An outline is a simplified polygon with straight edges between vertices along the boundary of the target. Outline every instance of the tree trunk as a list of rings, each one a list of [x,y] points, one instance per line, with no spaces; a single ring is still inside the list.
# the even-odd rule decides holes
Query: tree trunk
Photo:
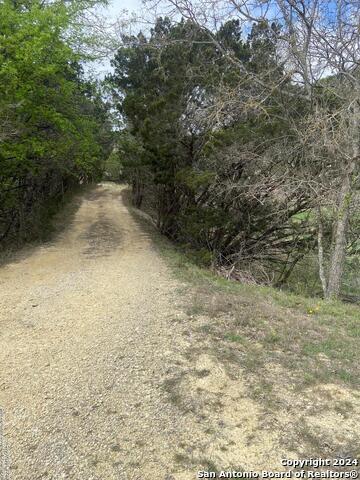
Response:
[[[321,212],[321,208],[319,205],[318,210],[318,239],[317,237],[318,243],[318,254],[319,272],[319,276],[321,281],[323,292],[324,297],[328,296],[327,295],[327,282],[325,272],[324,260],[323,243],[323,225]]]
[[[133,178],[132,185],[132,198],[133,204],[136,208],[140,208],[142,204],[143,198],[143,184],[140,175],[136,174]]]
[[[337,298],[340,292],[341,282],[344,267],[346,243],[346,238],[349,216],[349,211],[351,196],[351,176],[348,172],[343,178],[340,194],[337,217],[335,222],[334,231],[334,238],[330,262],[328,286],[326,294],[326,298]]]
[[[359,160],[359,99],[355,98],[351,109],[350,130],[350,138],[352,139],[351,150],[351,159],[346,168],[342,181],[339,197],[338,212],[334,228],[334,233],[332,250],[330,262],[329,275],[326,299],[335,298],[339,296],[341,285],[341,281],[343,273],[345,260],[346,246],[346,240],[348,227],[350,206],[351,202],[353,178],[356,173],[357,167]]]

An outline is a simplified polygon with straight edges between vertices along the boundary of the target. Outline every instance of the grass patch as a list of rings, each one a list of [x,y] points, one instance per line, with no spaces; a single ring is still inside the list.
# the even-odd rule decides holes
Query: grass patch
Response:
[[[222,361],[241,361],[241,366],[250,371],[257,371],[267,364],[273,362],[277,363],[290,372],[288,377],[304,386],[310,383],[323,382],[345,383],[354,386],[359,383],[360,347],[360,322],[359,307],[339,301],[325,301],[265,286],[242,284],[217,276],[211,271],[196,264],[181,250],[159,235],[154,235],[157,247],[173,270],[178,279],[187,284],[191,302],[186,311],[192,315],[203,315],[209,317],[209,322],[199,328],[197,332],[214,345],[216,339],[222,338],[223,342],[214,347]],[[237,344],[245,355],[239,357],[236,353]],[[227,320],[219,322],[219,318]]]
[[[292,291],[235,282],[218,276],[208,268],[204,268],[181,248],[171,243],[141,218],[142,226],[150,231],[155,245],[182,285],[177,295],[183,299],[184,311],[188,316],[188,330],[192,332],[192,344],[185,353],[189,363],[195,363],[200,351],[216,358],[220,367],[225,369],[230,382],[239,380],[246,385],[246,390],[238,392],[254,401],[262,415],[262,428],[282,429],[282,414],[288,411],[289,423],[281,431],[284,447],[298,453],[301,458],[332,456],[345,450],[336,438],[328,435],[325,423],[317,431],[309,419],[323,412],[326,423],[327,413],[331,422],[335,412],[345,418],[351,418],[351,412],[357,417],[356,391],[360,383],[360,306],[339,301],[324,301],[311,295],[318,288],[309,275],[309,292],[304,292],[300,286]],[[170,397],[174,394],[174,402],[184,409],[183,400],[176,396],[180,386],[175,380],[166,386]],[[209,371],[201,370],[192,374],[201,378],[206,377]],[[341,392],[349,401],[342,400],[335,392],[326,397],[328,391]],[[350,452],[351,435],[347,435],[345,449]],[[208,403],[207,408],[217,412],[215,405]]]
[[[184,311],[191,317],[204,316],[209,320],[196,328],[197,336],[211,346],[212,351],[226,365],[240,365],[251,374],[255,372],[259,375],[265,366],[273,363],[281,366],[286,375],[284,382],[296,383],[296,388],[300,389],[314,383],[342,383],[354,387],[359,385],[360,375],[360,321],[359,306],[338,301],[328,301],[286,290],[281,290],[266,286],[243,284],[220,277],[209,269],[201,266],[185,251],[159,234],[153,226],[132,209],[136,217],[143,227],[151,232],[154,244],[183,285]]]
[[[226,340],[228,340],[232,342],[241,343],[245,343],[246,341],[246,339],[242,336],[238,334],[234,333],[225,333],[224,338]]]
[[[204,305],[200,302],[195,299],[186,307],[185,313],[190,317],[192,317],[200,315],[203,313],[204,313]]]
[[[217,466],[211,459],[207,458],[201,458],[199,463],[201,464],[204,469],[205,470],[211,472],[216,472],[220,470],[220,469],[217,468]]]
[[[347,349],[348,342],[344,338],[344,340],[332,337],[328,337],[318,342],[309,342],[304,344],[303,353],[308,356],[313,356],[321,354],[325,355],[331,359],[338,359],[353,360],[355,356],[355,351]]]
[[[270,331],[265,337],[263,341],[269,345],[273,345],[281,342],[281,336],[275,331]]]
[[[181,464],[182,465],[186,465],[190,463],[190,464],[192,463],[191,460],[189,456],[182,453],[175,453],[174,458],[175,463]]]
[[[178,407],[182,407],[182,398],[179,390],[182,379],[182,375],[178,375],[180,376],[175,376],[164,381],[163,383],[163,387],[168,396],[169,401],[174,405]]]

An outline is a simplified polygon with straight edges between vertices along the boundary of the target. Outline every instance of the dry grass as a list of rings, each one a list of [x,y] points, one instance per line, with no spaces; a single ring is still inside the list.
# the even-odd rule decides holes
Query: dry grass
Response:
[[[248,469],[265,468],[279,468],[279,458],[297,458],[344,456],[359,457],[360,434],[358,430],[360,419],[360,394],[358,390],[360,375],[360,324],[359,307],[338,302],[327,302],[271,288],[228,281],[195,264],[172,244],[155,232],[152,226],[139,217],[143,227],[150,230],[155,243],[182,284],[177,293],[183,304],[184,318],[184,331],[189,339],[189,346],[185,355],[188,366],[181,375],[167,385],[169,397],[174,399],[181,412],[190,406],[195,418],[202,422],[211,439],[210,459],[222,467],[241,464]]]
[[[240,284],[217,277],[210,272],[199,268],[163,241],[161,246],[163,252],[178,276],[191,286],[186,297],[185,310],[189,317],[205,317],[207,322],[201,322],[198,328],[199,332],[221,345],[223,354],[227,348],[246,355],[251,364],[252,372],[255,364],[259,369],[270,362],[275,362],[289,371],[289,375],[299,388],[324,380],[356,387],[360,382],[360,311],[358,306],[345,304],[341,302],[328,302],[295,295],[267,287]]]
[[[245,285],[225,280],[195,265],[164,240],[158,238],[158,245],[176,274],[188,286],[187,293],[183,292],[184,309],[191,323],[192,347],[188,353],[188,358],[195,363],[204,350],[224,368],[229,381],[237,382],[240,374],[246,383],[248,396],[255,402],[261,428],[279,432],[279,445],[302,457],[309,455],[359,456],[356,446],[359,440],[356,424],[360,419],[360,397],[358,389],[360,377],[360,319],[358,307],[337,302],[328,303],[320,300],[307,298],[265,287]],[[217,410],[209,394],[202,408]],[[203,369],[192,375],[201,379]],[[341,434],[343,428],[348,428],[346,436]],[[249,434],[249,446],[255,441]]]

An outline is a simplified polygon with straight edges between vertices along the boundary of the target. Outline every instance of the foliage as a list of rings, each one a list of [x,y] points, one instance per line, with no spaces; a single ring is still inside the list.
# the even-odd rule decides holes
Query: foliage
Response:
[[[272,70],[272,75],[281,79],[285,88],[290,88],[275,55],[279,26],[265,22],[255,26],[245,41],[237,21],[231,20],[222,25],[216,35],[215,43],[208,41],[213,32],[203,30],[193,22],[182,20],[178,23],[159,18],[148,39],[141,32],[137,37],[125,38],[125,47],[119,49],[113,61],[114,74],[108,78],[112,85],[118,108],[127,123],[125,138],[132,137],[133,145],[121,142],[126,158],[130,158],[134,169],[127,171],[134,191],[142,191],[135,204],[140,205],[147,185],[152,184],[157,207],[158,225],[162,232],[184,244],[189,244],[201,251],[205,248],[212,253],[213,261],[218,267],[235,270],[255,261],[262,265],[258,272],[261,280],[283,282],[301,256],[314,246],[313,237],[307,222],[297,222],[292,219],[307,208],[310,200],[306,190],[300,195],[283,180],[287,177],[294,178],[290,158],[283,160],[280,156],[293,140],[290,123],[279,107],[279,96],[276,92],[264,102],[262,109],[245,106],[247,99],[256,93],[254,83],[226,58],[228,52],[254,72]],[[230,107],[231,92],[238,97],[240,88],[245,107],[236,111]],[[229,104],[223,97],[222,90],[229,91]],[[133,154],[136,142],[142,153]]]
[[[65,38],[73,16],[90,2],[78,2],[75,9],[74,2],[44,2],[37,0],[18,2],[7,0],[0,3],[0,115],[0,240],[15,236],[23,240],[31,236],[32,226],[48,202],[61,197],[65,191],[77,184],[92,181],[102,176],[102,161],[108,153],[111,140],[111,130],[107,118],[107,106],[103,103],[98,86],[84,78],[80,57]]]

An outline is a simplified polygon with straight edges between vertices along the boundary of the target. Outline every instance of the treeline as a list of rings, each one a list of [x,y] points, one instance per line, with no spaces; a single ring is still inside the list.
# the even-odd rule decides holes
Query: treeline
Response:
[[[112,62],[114,72],[109,78],[117,108],[126,123],[126,129],[119,133],[118,154],[125,176],[132,187],[134,204],[139,207],[144,202],[151,208],[161,232],[183,244],[189,245],[226,275],[235,278],[281,285],[287,282],[296,265],[308,254],[316,253],[319,264],[318,271],[326,298],[336,296],[340,293],[345,256],[357,254],[359,229],[356,186],[359,138],[358,95],[358,74],[353,62],[343,63],[340,71],[324,63],[321,67],[325,73],[311,76],[310,49],[319,66],[320,58],[327,58],[327,44],[311,34],[306,48],[306,26],[320,21],[319,16],[309,19],[306,11],[298,13],[292,6],[291,17],[285,17],[286,10],[277,20],[251,16],[245,26],[241,20],[244,16],[219,22],[220,28],[205,27],[200,2],[179,21],[159,17],[150,33],[123,38],[124,46],[119,49]],[[334,66],[341,59],[330,53]],[[178,9],[183,15],[185,6],[181,3]],[[280,2],[284,7],[292,2]],[[317,24],[317,33],[323,24]]]
[[[103,101],[97,84],[86,79],[83,72],[82,63],[85,58],[75,47],[71,38],[80,38],[82,33],[78,17],[97,2],[80,0],[75,2],[28,0],[2,0],[0,4],[0,243],[22,241],[41,234],[43,220],[65,193],[80,184],[101,178],[104,159],[108,156],[111,145],[111,125],[108,119],[108,107]]]

